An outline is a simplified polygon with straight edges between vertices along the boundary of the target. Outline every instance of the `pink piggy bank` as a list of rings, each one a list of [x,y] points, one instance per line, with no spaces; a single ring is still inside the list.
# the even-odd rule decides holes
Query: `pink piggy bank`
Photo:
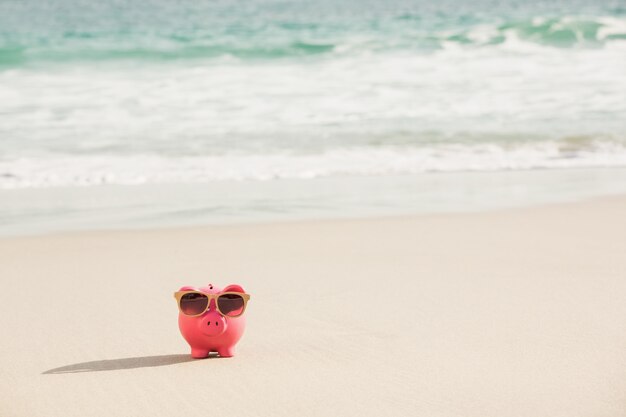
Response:
[[[243,315],[250,296],[238,285],[229,285],[222,290],[211,284],[200,288],[185,286],[174,294],[179,308],[179,317],[178,321],[181,334],[191,347],[191,357],[196,358],[206,358],[210,352],[217,352],[220,357],[232,357],[234,353],[234,347],[242,336],[245,328],[245,319]]]

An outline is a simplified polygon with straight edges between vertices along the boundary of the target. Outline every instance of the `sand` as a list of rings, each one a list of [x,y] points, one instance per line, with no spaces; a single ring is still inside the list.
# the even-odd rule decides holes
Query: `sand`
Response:
[[[626,416],[626,196],[577,203],[479,213],[150,230],[75,233],[0,239],[0,330],[0,417],[139,416],[494,416],[608,416]],[[171,293],[183,285],[241,283],[252,296],[247,313],[248,327],[233,359],[192,360],[177,327],[177,309]]]

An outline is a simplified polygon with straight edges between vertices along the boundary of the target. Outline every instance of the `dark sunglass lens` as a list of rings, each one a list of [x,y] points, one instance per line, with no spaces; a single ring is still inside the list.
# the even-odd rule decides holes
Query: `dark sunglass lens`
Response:
[[[235,317],[242,314],[244,307],[244,300],[241,295],[233,294],[223,294],[218,297],[218,306],[221,313],[227,316]]]
[[[198,293],[187,293],[182,296],[180,300],[180,308],[184,315],[197,315],[203,313],[206,309],[208,305],[208,298],[206,295]]]

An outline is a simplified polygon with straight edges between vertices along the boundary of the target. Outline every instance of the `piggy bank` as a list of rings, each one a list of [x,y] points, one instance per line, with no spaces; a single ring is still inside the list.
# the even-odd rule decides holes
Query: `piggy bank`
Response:
[[[205,358],[212,352],[216,352],[221,357],[232,357],[234,353],[234,347],[242,336],[245,328],[245,319],[243,315],[250,296],[238,285],[230,285],[221,289],[209,283],[207,286],[198,288],[185,286],[174,294],[179,308],[179,316],[178,320],[180,332],[191,348],[191,357],[196,358]]]

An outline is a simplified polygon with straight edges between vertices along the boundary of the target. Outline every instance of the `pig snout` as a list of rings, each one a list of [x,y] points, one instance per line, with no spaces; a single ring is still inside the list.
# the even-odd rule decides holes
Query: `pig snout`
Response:
[[[203,317],[199,322],[199,326],[202,333],[208,336],[217,336],[222,334],[226,329],[227,323],[223,316],[218,313],[214,311],[211,311]]]

